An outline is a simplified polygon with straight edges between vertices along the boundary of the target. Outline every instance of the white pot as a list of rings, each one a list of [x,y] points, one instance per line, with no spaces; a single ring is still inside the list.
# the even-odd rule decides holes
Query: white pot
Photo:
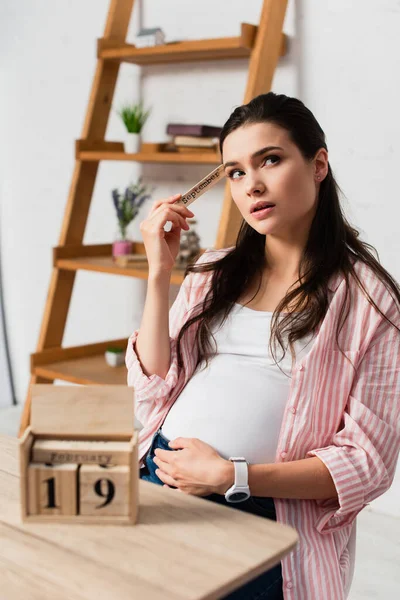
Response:
[[[126,153],[135,153],[139,152],[140,146],[140,134],[136,133],[127,133],[127,137],[124,144],[125,152]]]
[[[116,367],[124,364],[125,360],[124,352],[118,353],[107,351],[105,353],[105,358],[108,365],[112,367]]]

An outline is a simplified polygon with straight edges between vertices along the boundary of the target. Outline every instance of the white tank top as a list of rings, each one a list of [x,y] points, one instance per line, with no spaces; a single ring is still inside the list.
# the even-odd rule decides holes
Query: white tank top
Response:
[[[278,342],[275,350],[277,366],[269,350],[270,327],[273,312],[254,310],[236,303],[224,324],[220,328],[221,319],[212,329],[217,346],[217,355],[210,360],[208,368],[201,370],[205,363],[201,364],[182,390],[169,412],[162,427],[162,434],[171,440],[180,437],[195,437],[211,445],[225,460],[232,456],[244,456],[249,463],[255,464],[275,462],[278,439],[291,380],[292,358],[286,337],[284,337],[286,352],[284,359],[280,361],[283,351]],[[310,351],[315,336],[311,334],[295,342],[294,346],[297,362]]]

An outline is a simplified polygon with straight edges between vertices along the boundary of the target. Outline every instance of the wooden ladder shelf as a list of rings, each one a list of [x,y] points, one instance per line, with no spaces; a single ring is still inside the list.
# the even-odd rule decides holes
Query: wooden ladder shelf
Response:
[[[109,345],[126,346],[128,338],[63,349],[62,344],[76,273],[79,269],[147,279],[147,268],[138,266],[121,268],[112,261],[111,244],[83,245],[83,239],[99,163],[104,160],[219,165],[219,155],[206,152],[175,153],[161,152],[154,143],[136,154],[124,154],[122,143],[104,140],[120,64],[126,62],[142,65],[211,60],[248,59],[249,63],[247,83],[243,103],[247,103],[257,95],[270,91],[274,72],[279,59],[286,51],[286,37],[282,31],[288,0],[264,0],[258,26],[242,23],[239,37],[187,41],[148,48],[138,48],[125,42],[128,27],[135,0],[111,0],[103,37],[97,42],[97,64],[81,138],[75,142],[75,165],[58,245],[53,252],[53,269],[36,352],[31,355],[31,378],[20,425],[20,436],[30,423],[30,385],[37,383],[53,383],[56,378],[78,384],[126,384],[126,367],[107,367],[103,353]],[[241,222],[241,216],[230,196],[229,187],[226,183],[215,248],[222,248],[234,245]],[[171,282],[179,285],[183,279],[183,270],[173,271]],[[135,242],[133,252],[145,253],[143,242]]]

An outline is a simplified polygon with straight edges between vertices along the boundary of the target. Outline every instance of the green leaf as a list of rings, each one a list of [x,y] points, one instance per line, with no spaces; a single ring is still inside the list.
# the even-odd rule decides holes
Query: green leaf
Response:
[[[120,117],[125,125],[126,128],[129,133],[140,133],[151,111],[151,109],[144,111],[142,102],[136,104],[129,105],[124,105],[117,113]]]

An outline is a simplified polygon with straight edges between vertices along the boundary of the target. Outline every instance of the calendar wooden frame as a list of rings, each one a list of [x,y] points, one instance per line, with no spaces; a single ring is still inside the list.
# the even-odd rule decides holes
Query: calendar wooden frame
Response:
[[[138,432],[134,430],[134,389],[127,386],[52,386],[44,384],[34,384],[32,390],[31,423],[19,440],[20,487],[21,501],[21,517],[23,522],[86,524],[112,524],[131,525],[137,522],[139,502]],[[28,512],[29,501],[28,468],[31,461],[33,443],[37,439],[100,441],[124,441],[129,443],[129,473],[128,494],[129,516],[89,516],[33,515]]]

